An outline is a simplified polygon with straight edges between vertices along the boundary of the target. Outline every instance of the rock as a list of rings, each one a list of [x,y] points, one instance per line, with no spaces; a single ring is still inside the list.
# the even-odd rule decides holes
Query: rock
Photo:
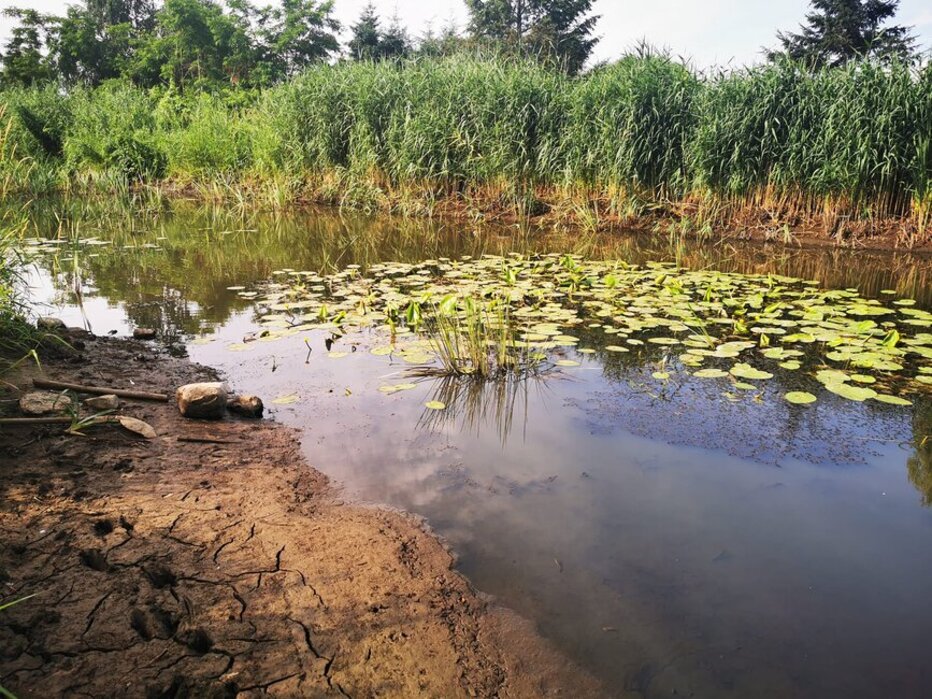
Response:
[[[133,337],[137,339],[154,339],[157,334],[155,329],[149,328],[144,328],[138,327],[133,330]]]
[[[153,428],[147,423],[134,417],[126,416],[119,416],[117,419],[123,428],[140,435],[147,439],[152,439],[156,438],[157,434]]]
[[[115,410],[119,408],[119,400],[117,396],[110,394],[106,395],[97,396],[84,400],[84,405],[91,409],[99,411],[110,410]]]
[[[176,398],[179,410],[184,417],[202,419],[222,419],[227,406],[228,396],[224,383],[215,383],[198,383],[185,385],[177,389]]]
[[[64,394],[48,391],[36,391],[26,393],[20,398],[19,403],[20,409],[25,415],[38,416],[62,413],[72,408],[73,402],[71,398]]]
[[[38,330],[57,330],[66,328],[65,324],[60,318],[48,316],[49,317],[41,317],[37,319],[36,325]]]
[[[259,397],[251,395],[236,395],[231,398],[228,403],[228,409],[233,413],[243,417],[252,418],[261,418],[263,414],[264,408],[263,402]]]

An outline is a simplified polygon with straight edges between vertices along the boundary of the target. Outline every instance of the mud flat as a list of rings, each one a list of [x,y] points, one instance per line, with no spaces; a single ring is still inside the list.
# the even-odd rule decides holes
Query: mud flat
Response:
[[[325,476],[303,460],[296,432],[268,420],[227,419],[213,423],[184,420],[173,403],[124,401],[120,412],[148,422],[159,436],[149,441],[111,424],[87,428],[83,437],[65,433],[68,425],[3,426],[0,430],[0,604],[35,595],[0,612],[0,684],[20,697],[85,696],[101,697],[412,696],[455,697],[598,696],[609,693],[540,638],[529,623],[479,595],[454,568],[454,557],[419,521],[400,512],[343,503]],[[19,392],[36,376],[75,383],[171,393],[181,384],[217,379],[213,370],[156,352],[143,342],[84,336],[78,354],[49,357],[0,388],[3,409],[11,415]]]

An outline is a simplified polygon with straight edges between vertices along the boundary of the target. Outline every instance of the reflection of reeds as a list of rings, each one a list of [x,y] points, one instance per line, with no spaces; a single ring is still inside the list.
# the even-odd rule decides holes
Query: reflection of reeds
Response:
[[[521,416],[522,433],[527,424],[529,391],[533,385],[540,393],[546,386],[544,376],[539,376],[523,378],[511,375],[502,380],[491,382],[465,381],[456,376],[440,376],[434,382],[431,400],[446,404],[445,410],[425,410],[418,422],[418,427],[432,431],[439,431],[453,426],[463,432],[469,431],[479,434],[483,426],[494,423],[502,445],[507,441],[513,429],[516,412]]]

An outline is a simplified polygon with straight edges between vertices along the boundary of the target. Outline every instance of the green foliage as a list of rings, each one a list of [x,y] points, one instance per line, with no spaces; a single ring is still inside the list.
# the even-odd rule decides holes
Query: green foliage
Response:
[[[17,21],[0,56],[0,83],[9,86],[57,82],[66,86],[84,85],[95,86],[114,78],[123,78],[145,87],[168,85],[186,88],[210,88],[220,85],[263,85],[278,81],[330,56],[339,49],[335,33],[340,28],[332,17],[332,2],[313,0],[285,0],[280,5],[256,6],[245,0],[230,0],[222,5],[212,0],[166,0],[157,10],[151,0],[87,0],[82,4],[69,6],[64,16],[42,15],[32,10],[8,9],[5,14]]]
[[[15,21],[10,36],[3,48],[2,59],[2,70],[0,70],[0,86],[26,86],[38,84],[51,80],[54,74],[52,65],[45,54],[52,30],[53,18],[31,9],[7,8],[2,11],[2,16]]]
[[[107,175],[126,180],[167,178],[223,183],[265,181],[282,188],[278,200],[299,194],[342,200],[346,197],[377,206],[404,191],[428,197],[497,197],[499,204],[521,212],[539,211],[538,197],[556,190],[607,201],[616,213],[638,213],[680,202],[740,207],[746,204],[808,217],[837,213],[860,219],[912,216],[919,225],[928,225],[932,200],[932,68],[864,61],[817,70],[786,60],[739,71],[704,76],[660,53],[642,50],[577,78],[530,59],[469,55],[318,66],[265,91],[231,88],[194,92],[176,87],[145,89],[118,80],[65,94],[52,88],[0,91],[6,127],[0,146],[0,182],[31,181],[17,174],[27,165],[45,178],[36,185],[86,174]],[[699,226],[709,225],[702,210],[692,218]]]
[[[856,59],[870,57],[888,61],[893,59],[902,61],[913,56],[915,41],[907,27],[895,25],[886,27],[881,26],[895,15],[899,4],[899,0],[811,0],[812,10],[806,17],[807,23],[801,27],[799,33],[778,33],[782,47],[780,51],[771,52],[771,58],[787,57],[814,67],[839,66]]]
[[[145,92],[122,83],[112,83],[97,89],[76,92],[72,98],[72,121],[64,149],[66,162],[72,170],[96,172],[109,171],[129,179],[157,178],[165,174],[166,155],[158,148],[153,99]]]
[[[581,70],[598,40],[592,36],[598,17],[589,14],[593,4],[592,0],[466,0],[470,16],[470,31],[474,37],[493,41],[521,55],[527,55],[554,62],[573,74]]]

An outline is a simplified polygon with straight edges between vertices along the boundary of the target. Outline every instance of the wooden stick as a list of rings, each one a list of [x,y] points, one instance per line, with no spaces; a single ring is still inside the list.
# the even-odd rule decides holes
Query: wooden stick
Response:
[[[218,444],[234,444],[243,440],[231,440],[208,437],[186,436],[179,436],[176,441],[184,442]]]
[[[60,390],[71,390],[80,393],[84,393],[100,395],[114,395],[125,398],[140,400],[146,400],[166,402],[169,401],[169,396],[164,394],[130,390],[87,386],[43,379],[34,379],[33,384],[38,388],[42,388]]]
[[[29,425],[52,424],[69,424],[73,422],[72,417],[22,417],[18,418],[0,418],[0,425]]]

